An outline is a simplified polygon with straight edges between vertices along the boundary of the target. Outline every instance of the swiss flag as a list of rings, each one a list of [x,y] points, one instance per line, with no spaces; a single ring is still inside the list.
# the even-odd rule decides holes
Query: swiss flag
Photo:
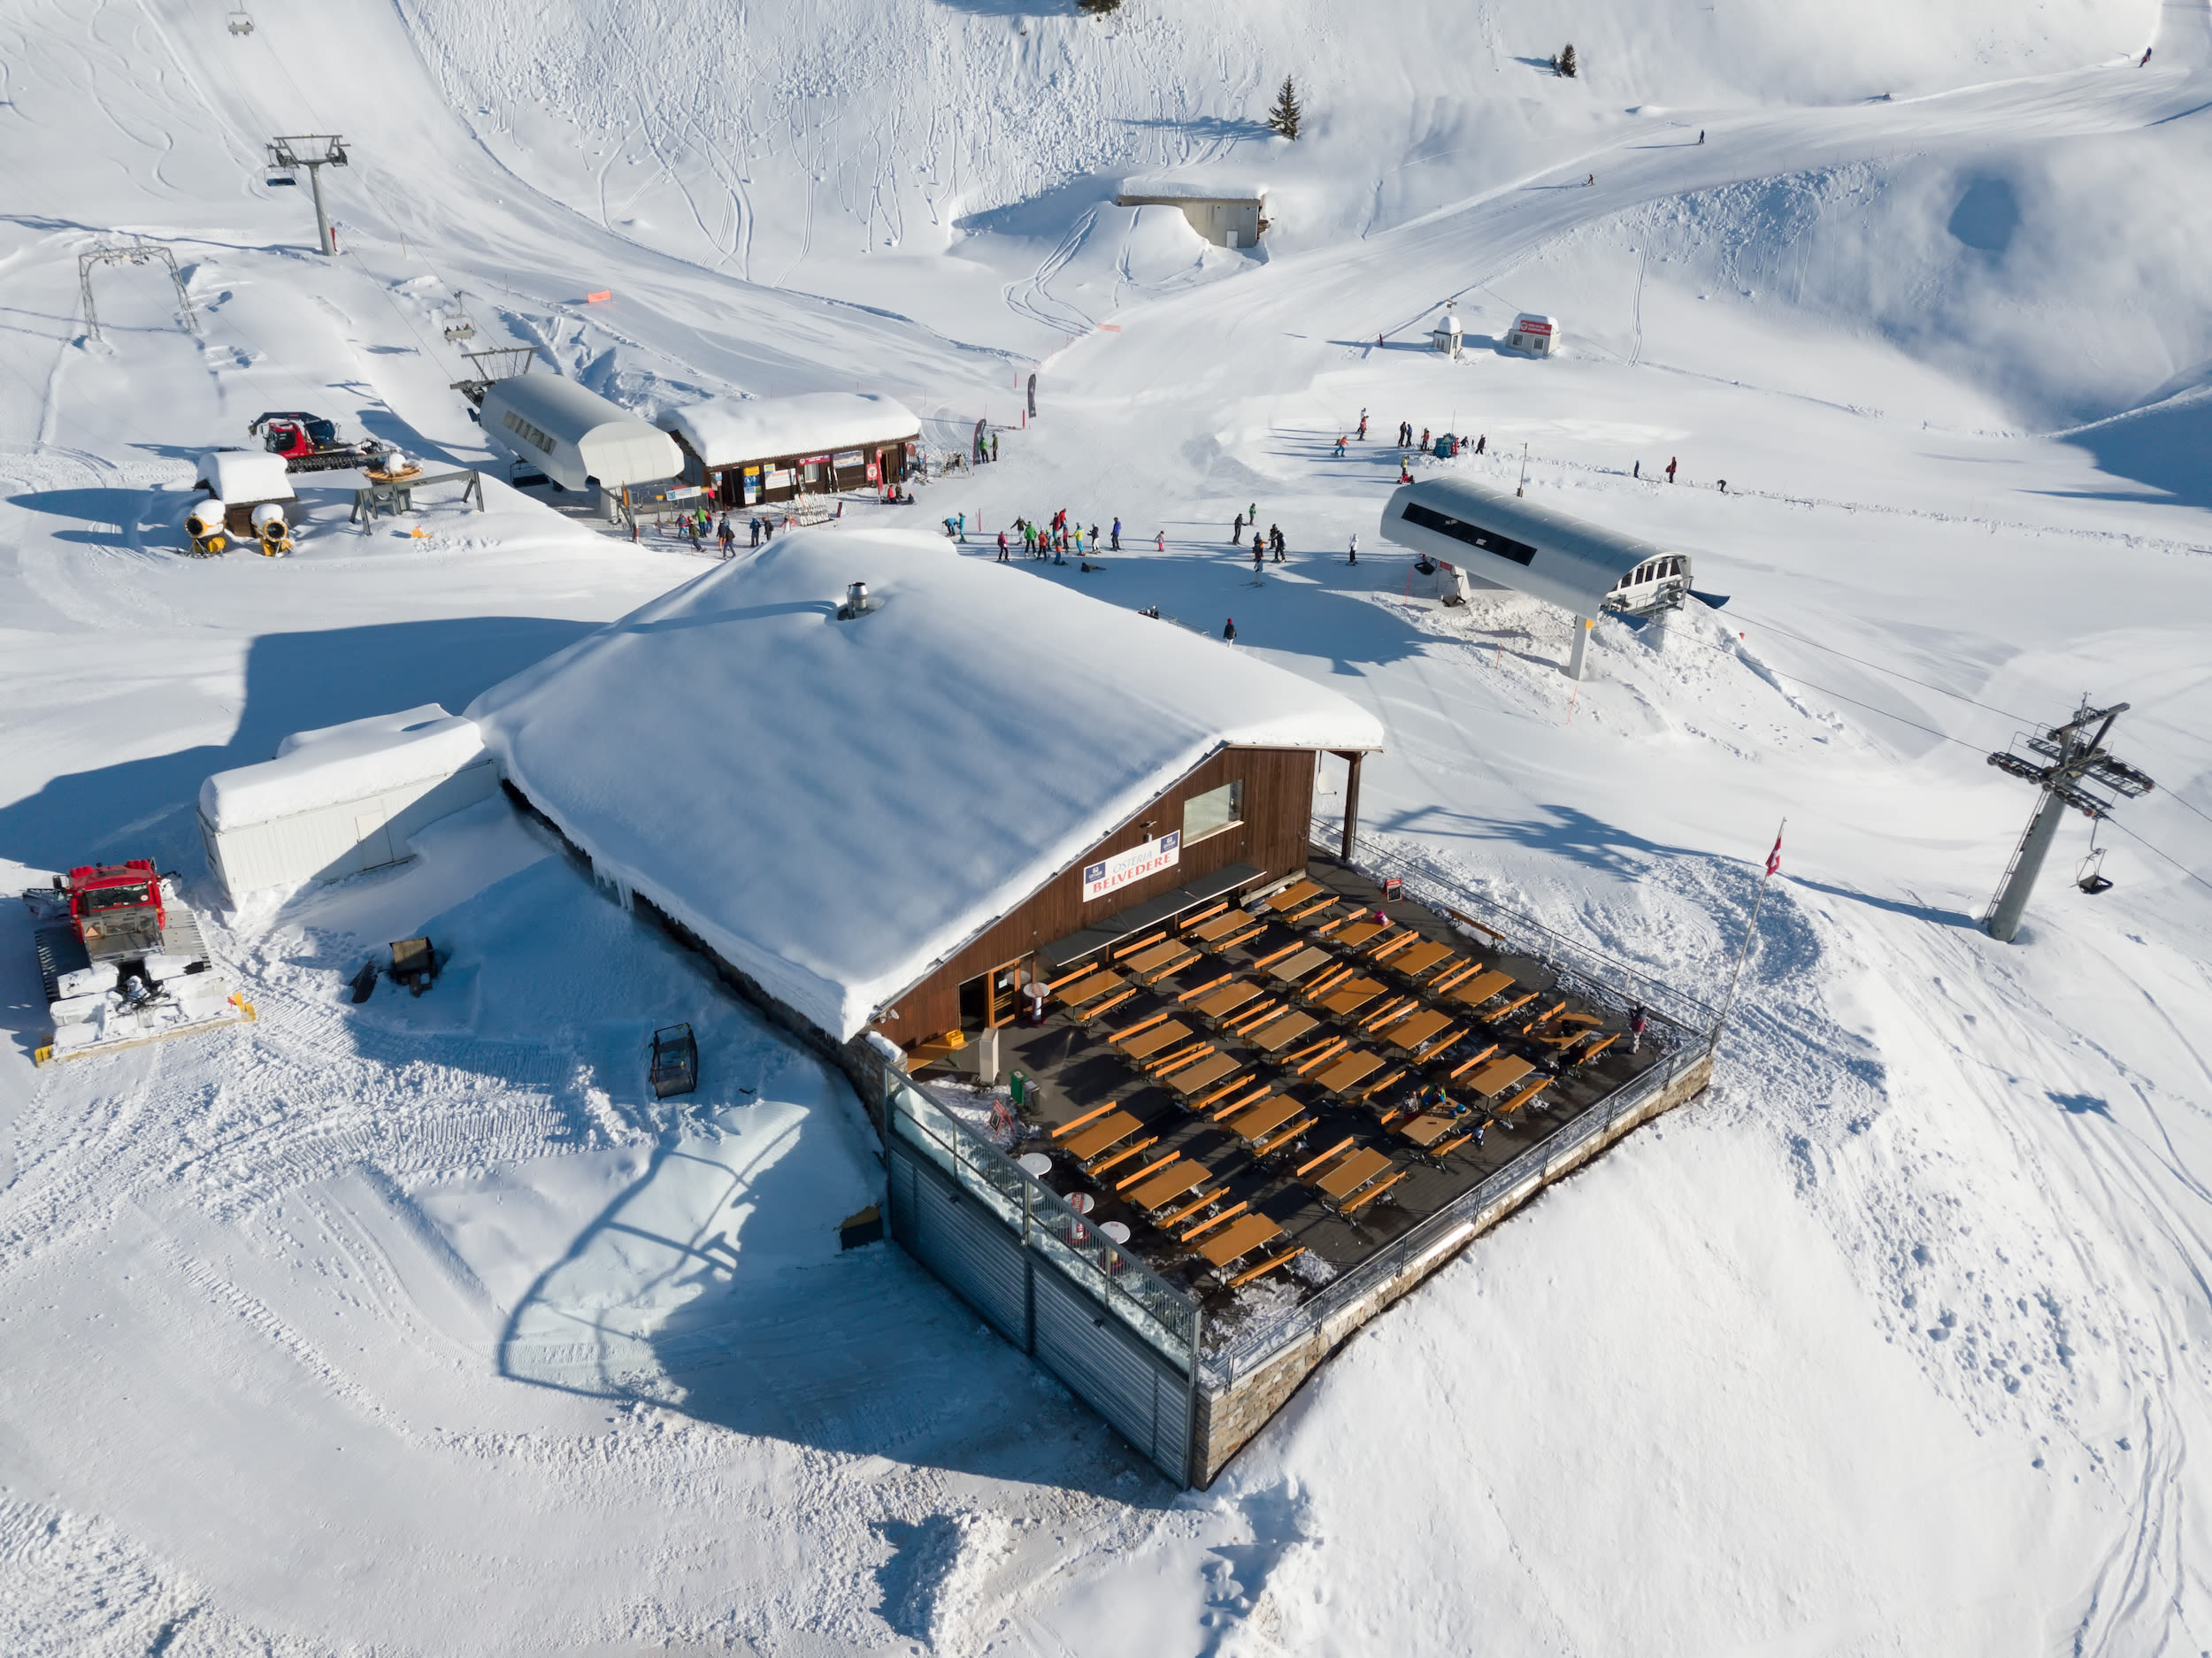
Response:
[[[1765,873],[1770,878],[1778,871],[1780,862],[1780,852],[1782,842],[1781,832],[1778,832],[1778,836],[1765,864]]]

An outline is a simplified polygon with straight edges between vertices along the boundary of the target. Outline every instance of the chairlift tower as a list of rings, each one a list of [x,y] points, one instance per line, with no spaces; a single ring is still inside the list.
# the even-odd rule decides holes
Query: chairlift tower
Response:
[[[165,245],[147,245],[142,239],[134,238],[130,244],[102,244],[80,254],[81,293],[90,340],[104,342],[95,303],[91,276],[94,268],[104,264],[127,262],[136,265],[157,262],[165,265],[178,295],[182,318],[188,331],[196,335],[201,332],[188,289],[172,250]]]
[[[342,136],[329,134],[275,137],[268,144],[271,167],[291,173],[303,167],[308,170],[318,223],[319,251],[327,257],[334,254],[331,234],[319,180],[320,171],[324,166],[344,166],[350,164]]]
[[[2103,746],[2116,718],[2131,707],[2124,702],[2101,710],[2090,709],[2085,699],[2070,723],[2021,740],[2042,762],[2005,751],[1989,754],[1987,763],[2012,775],[2039,785],[2041,796],[1983,923],[1987,933],[2003,942],[2015,939],[2026,905],[2066,809],[2077,810],[2094,821],[2111,814],[2115,802],[2084,787],[2090,781],[2122,798],[2136,799],[2155,787],[2147,774],[2111,756]]]

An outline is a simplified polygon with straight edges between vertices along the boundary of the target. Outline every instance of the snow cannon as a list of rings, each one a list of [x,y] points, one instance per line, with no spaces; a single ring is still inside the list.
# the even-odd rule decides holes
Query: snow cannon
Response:
[[[251,524],[260,541],[261,551],[266,556],[273,557],[292,550],[292,541],[282,503],[272,502],[256,505],[251,511]]]
[[[196,503],[188,513],[186,524],[194,553],[219,555],[226,548],[227,505],[219,499],[211,498]]]

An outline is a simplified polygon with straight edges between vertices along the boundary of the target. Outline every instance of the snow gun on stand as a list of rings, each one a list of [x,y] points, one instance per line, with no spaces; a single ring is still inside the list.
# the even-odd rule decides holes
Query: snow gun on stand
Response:
[[[296,473],[355,468],[374,464],[393,447],[373,439],[342,443],[334,420],[305,411],[273,411],[262,414],[248,426],[249,435],[260,437],[267,452],[285,457],[287,472]]]
[[[36,887],[21,894],[34,921],[35,953],[55,1030],[34,1056],[40,1066],[254,1019],[256,1010],[236,994],[208,953],[193,912],[180,899],[170,879],[157,874],[150,860],[138,859],[118,864],[79,866],[48,889]]]

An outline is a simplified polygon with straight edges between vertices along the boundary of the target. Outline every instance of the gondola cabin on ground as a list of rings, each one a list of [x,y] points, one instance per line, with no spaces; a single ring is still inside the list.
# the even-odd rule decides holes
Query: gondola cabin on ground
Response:
[[[684,453],[683,482],[707,488],[714,507],[727,511],[787,502],[803,495],[896,486],[921,466],[920,423],[913,412],[886,395],[867,393],[818,393],[775,398],[717,398],[671,410],[661,422]]]

